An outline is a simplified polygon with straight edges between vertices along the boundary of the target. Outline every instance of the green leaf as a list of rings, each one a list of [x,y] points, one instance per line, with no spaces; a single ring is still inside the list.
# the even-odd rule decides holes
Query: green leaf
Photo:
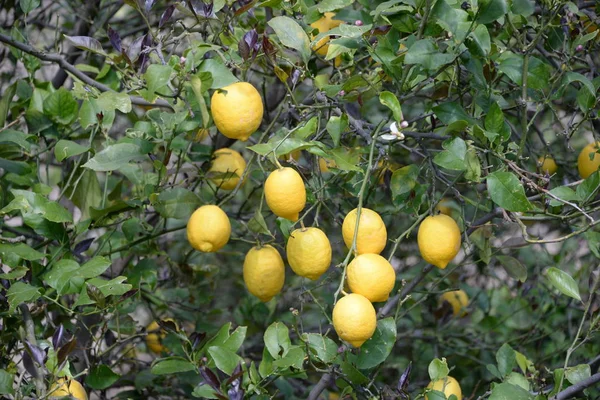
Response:
[[[580,184],[576,187],[576,194],[580,202],[584,204],[591,200],[600,187],[600,173],[594,172],[589,176]]]
[[[64,159],[87,152],[90,148],[87,146],[83,146],[75,142],[68,140],[59,140],[55,146],[54,153],[56,158],[58,162],[62,162]]]
[[[327,364],[332,362],[337,356],[337,352],[338,348],[337,344],[331,339],[327,337],[320,334],[310,333],[306,335],[305,339],[309,344],[309,349],[316,357],[320,361]]]
[[[21,282],[14,282],[8,290],[6,295],[9,305],[9,313],[13,313],[18,305],[25,303],[32,302],[38,299],[41,295],[40,288]]]
[[[40,0],[19,0],[19,3],[20,7],[25,14],[29,13],[40,5]]]
[[[293,137],[302,140],[306,140],[315,133],[318,126],[318,119],[316,116],[311,118],[305,123],[294,130],[291,137]]]
[[[280,322],[274,322],[266,329],[264,336],[264,342],[266,347],[273,359],[281,358],[287,352],[291,345],[291,342],[289,336],[289,331],[286,325]]]
[[[0,369],[0,395],[10,395],[14,394],[13,384],[14,380],[14,374],[9,373],[3,369]]]
[[[444,124],[448,125],[453,123],[457,121],[465,121],[474,123],[475,122],[465,111],[463,107],[459,104],[455,102],[446,102],[432,108],[437,118],[439,118]]]
[[[341,138],[341,134],[347,130],[348,126],[348,117],[345,113],[340,116],[331,116],[328,122],[327,121],[326,129],[333,141],[334,146],[338,148]]]
[[[39,194],[28,191],[14,189],[11,191],[15,198],[4,208],[0,210],[0,214],[9,212],[15,210],[21,211],[22,215],[31,214],[38,214],[48,221],[60,223],[65,222],[72,222],[72,215],[64,208],[56,202],[50,200]]]
[[[338,10],[344,8],[353,4],[355,0],[322,0],[317,5],[317,10],[321,13],[323,13]]]
[[[303,347],[297,346],[291,346],[288,350],[286,354],[282,357],[273,361],[273,366],[279,369],[287,369],[293,367],[301,371],[306,354]]]
[[[507,375],[517,366],[516,360],[515,351],[505,342],[496,353],[496,359],[498,367],[498,370],[503,377]]]
[[[458,171],[462,171],[466,169],[466,165],[465,160],[467,152],[467,147],[465,141],[462,139],[457,137],[443,142],[442,146],[445,150],[442,151],[435,156],[433,162],[446,169]]]
[[[509,211],[520,212],[531,210],[533,207],[525,195],[524,189],[519,180],[513,173],[498,171],[487,176],[487,186],[488,192],[492,200],[499,206]]]
[[[93,367],[91,369],[85,380],[86,385],[93,389],[98,390],[103,390],[108,388],[118,381],[120,375],[112,371],[112,369],[106,365],[101,364]]]
[[[368,378],[363,374],[351,363],[347,361],[341,361],[340,366],[342,371],[346,376],[353,384],[360,385],[365,384],[369,382],[369,378]]]
[[[190,216],[200,205],[200,200],[197,195],[188,189],[180,188],[165,189],[158,195],[157,200],[154,204],[155,209],[163,218],[171,218],[187,220]]]
[[[118,144],[111,145],[98,153],[91,159],[83,165],[86,168],[96,171],[114,171],[129,164],[130,161],[142,159],[144,157],[141,153],[140,148],[138,145],[131,143],[116,143]]]
[[[75,47],[83,50],[88,51],[102,55],[106,57],[106,53],[104,51],[100,42],[92,37],[86,36],[72,36],[64,35],[64,38],[69,42]]]
[[[39,252],[27,245],[23,243],[13,244],[4,244],[0,243],[0,253],[3,253],[15,255],[25,260],[32,261],[36,261],[44,258],[46,254]]]
[[[550,282],[554,287],[562,293],[577,300],[581,301],[581,299],[578,286],[575,280],[567,273],[555,267],[550,267],[547,271]]]
[[[92,286],[98,289],[103,296],[106,297],[113,295],[117,296],[125,294],[128,291],[132,289],[132,285],[123,283],[127,278],[123,276],[119,276],[111,280],[107,280],[103,278],[99,277],[88,280],[82,288],[79,296],[73,307],[83,305],[94,304],[94,301],[90,297],[88,293],[87,286]]]
[[[168,65],[152,64],[148,68],[144,74],[143,77],[146,82],[147,89],[139,91],[145,99],[150,102],[154,101],[157,97],[156,93],[159,92],[162,94],[168,94],[168,90],[167,85],[173,72],[172,67]]]
[[[67,125],[74,121],[77,116],[78,108],[78,104],[71,92],[62,87],[58,90],[50,94],[44,101],[43,105],[44,109],[44,113],[56,122],[63,125]]]
[[[13,173],[19,175],[26,175],[30,173],[32,169],[30,165],[25,162],[17,161],[13,161],[2,158],[0,158],[0,169],[4,169],[5,171]]]
[[[193,393],[192,391],[192,396],[203,399],[218,399],[217,394],[213,388],[209,385],[203,382],[202,382],[195,387]]]
[[[565,371],[565,377],[570,383],[574,385],[588,378],[590,378],[591,374],[591,368],[589,364],[582,364],[572,367],[568,367]]]
[[[507,4],[506,0],[484,0],[479,3],[479,10],[477,20],[478,23],[483,24],[487,24],[495,21],[503,16],[507,13]]]
[[[217,368],[228,375],[232,374],[236,366],[243,361],[236,353],[224,347],[216,346],[212,346],[208,348],[208,352],[214,361]]]
[[[237,77],[232,73],[230,69],[226,67],[223,63],[216,59],[207,59],[202,62],[198,70],[200,72],[207,72],[211,74],[212,78],[212,83],[210,86],[211,89],[219,89],[239,81]]]
[[[17,88],[17,84],[15,83],[9,86],[8,86],[0,99],[0,128],[4,127],[8,113],[10,109],[10,105],[16,92]]]
[[[493,102],[490,107],[488,112],[485,118],[484,125],[487,130],[492,132],[499,133],[504,129],[505,123],[505,117],[500,107],[497,102]]]
[[[416,41],[409,49],[405,56],[405,64],[417,64],[428,70],[436,70],[443,66],[443,65],[451,63],[456,57],[452,54],[447,54],[441,53],[430,39],[421,39],[423,40]]]
[[[257,210],[251,219],[249,220],[247,225],[249,230],[253,232],[268,235],[273,237],[263,216],[261,211]]]
[[[491,41],[489,33],[487,27],[484,25],[478,25],[473,31],[470,35],[470,37],[475,45],[478,52],[481,56],[486,56],[490,53],[491,49]]]
[[[559,186],[548,191],[553,195],[562,200],[571,202],[574,201],[579,200],[579,197],[574,190],[569,187],[565,186]],[[560,201],[550,197],[549,199],[549,203],[551,207],[561,206],[565,204]]]
[[[233,352],[237,352],[243,343],[245,339],[247,331],[247,326],[239,326],[225,341],[223,344],[223,347]]]
[[[158,361],[151,369],[151,373],[155,375],[163,375],[179,373],[195,370],[195,366],[187,360],[176,358],[169,358]]]
[[[310,41],[306,33],[296,21],[288,17],[280,16],[269,20],[268,24],[275,32],[275,33],[283,45],[289,48],[299,51],[300,54],[305,64],[308,64],[311,54],[310,45]]]
[[[376,330],[372,337],[361,346],[361,350],[356,361],[356,366],[360,369],[368,369],[373,368],[386,360],[395,345],[397,332],[394,317],[378,320]]]
[[[469,148],[466,155],[465,162],[466,166],[465,179],[472,182],[479,182],[481,177],[481,164],[477,152],[474,148],[470,147]]]
[[[403,121],[403,116],[401,106],[396,96],[392,93],[388,91],[385,91],[380,94],[379,99],[381,104],[389,108],[392,112],[395,121],[399,123]]]
[[[441,359],[435,358],[430,363],[428,367],[428,373],[431,381],[435,381],[446,378],[449,373],[449,369],[445,358]]]
[[[414,164],[410,164],[410,165],[400,168],[393,172],[391,178],[390,185],[392,193],[392,197],[395,203],[397,198],[403,198],[411,192],[414,188],[416,186],[419,173],[419,167]]]
[[[103,112],[118,110],[123,113],[128,113],[132,111],[132,106],[130,98],[128,94],[123,92],[118,92],[108,91],[102,93],[96,100],[96,104],[100,111]]]
[[[523,375],[519,373],[515,372],[510,372],[507,376],[504,381],[511,384],[515,386],[518,386],[528,391],[531,389],[530,384],[526,377]]]
[[[533,14],[535,10],[535,3],[531,0],[513,0],[511,8],[512,13],[520,15],[524,17],[527,17]]]
[[[509,383],[500,383],[493,387],[489,400],[531,400],[534,396],[520,386],[516,386]]]
[[[521,282],[525,282],[527,278],[527,269],[516,258],[509,256],[501,255],[495,256],[502,265],[509,276],[520,281]]]
[[[590,95],[591,95],[595,98],[596,89],[593,83],[588,78],[581,74],[574,72],[567,72],[564,77],[563,85],[568,85],[573,82],[579,82],[588,90]]]
[[[10,129],[6,129],[0,132],[0,143],[13,143],[19,146],[29,152],[31,149],[31,143],[26,140],[31,137],[31,136],[23,132],[18,131]]]
[[[23,267],[18,267],[13,269],[9,272],[0,274],[0,279],[4,279],[11,280],[20,279],[26,275],[29,270],[29,268]]]

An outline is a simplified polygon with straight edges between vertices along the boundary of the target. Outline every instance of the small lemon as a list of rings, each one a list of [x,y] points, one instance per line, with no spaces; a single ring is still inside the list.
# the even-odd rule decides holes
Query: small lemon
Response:
[[[461,236],[459,228],[454,219],[444,214],[440,214],[435,216],[430,216],[424,219],[420,226],[417,239],[420,252],[423,259],[439,268],[444,269],[447,265],[457,254],[460,249],[461,241]]]
[[[231,227],[229,219],[225,212],[217,206],[213,205],[206,205],[197,209],[191,216],[187,225],[187,237],[191,246],[197,250],[204,252],[215,252],[222,248],[229,240],[231,232]]]
[[[60,399],[69,396],[78,400],[87,400],[88,398],[87,394],[84,388],[81,383],[74,379],[71,379],[67,381],[63,378],[61,378],[51,387],[48,393],[50,399]]]
[[[426,388],[434,390],[444,393],[444,394],[448,400],[451,395],[455,395],[458,400],[462,400],[462,393],[461,388],[457,380],[451,376],[447,376],[446,378],[431,382]],[[429,398],[426,394],[424,399],[428,400]]]
[[[600,166],[600,155],[596,153],[600,145],[600,142],[592,142],[582,149],[578,157],[578,169],[580,176],[584,179],[588,177],[593,173],[597,171]]]
[[[394,270],[390,263],[383,257],[377,254],[369,254],[360,254],[348,265],[347,274],[347,279],[350,290],[354,293],[360,294],[367,298],[370,302],[379,302],[386,301],[395,284],[396,275]]]
[[[321,275],[327,271],[331,263],[332,253],[332,249],[329,240],[323,231],[314,227],[302,229],[297,229],[292,232],[287,243],[286,249],[288,261],[293,271],[298,275],[314,280],[318,279]]]
[[[243,266],[243,278],[249,292],[264,302],[267,302],[280,292],[284,284],[285,276],[285,269],[283,261],[278,251],[273,247],[269,245],[259,247],[253,247],[246,255]]]
[[[468,296],[463,290],[447,291],[441,295],[439,300],[440,306],[446,300],[452,307],[454,316],[463,316],[468,315],[464,309],[468,306]]]
[[[302,150],[295,150],[291,152],[286,154],[279,157],[280,160],[289,161],[299,162],[302,155]]]
[[[209,175],[217,175],[220,177],[210,178],[219,188],[226,190],[231,190],[236,187],[246,167],[246,162],[239,152],[228,148],[222,148],[213,153],[214,158],[209,169]]]
[[[300,211],[302,211],[306,203],[306,192],[304,183],[300,174],[290,167],[284,167],[271,172],[266,181],[264,186],[265,198],[268,206],[275,215],[293,221],[298,220]]]
[[[333,325],[339,337],[354,346],[358,348],[374,334],[377,322],[375,309],[369,300],[360,294],[353,293],[343,297],[335,304],[332,315]]]
[[[195,143],[196,142],[200,142],[209,137],[210,132],[209,129],[204,128],[200,128],[197,132],[194,138]]]
[[[336,168],[337,166],[336,162],[334,160],[326,159],[325,158],[319,157],[319,168],[322,173],[325,173],[330,172],[330,168]]]
[[[323,17],[318,20],[314,22],[310,25],[313,29],[317,29],[319,33],[329,32],[328,31],[339,26],[343,21],[332,19],[336,15],[331,12],[326,12]],[[321,39],[313,46],[313,50],[318,54],[322,56],[326,56],[328,51],[330,38],[329,36],[326,36]]]
[[[543,156],[539,158],[537,163],[540,170],[545,174],[552,175],[557,171],[558,167],[555,161],[552,157],[548,156]]]
[[[452,201],[446,198],[442,198],[438,203],[434,209],[442,214],[450,216],[452,213],[452,206],[451,208]]]
[[[231,139],[246,140],[259,128],[262,120],[264,109],[262,99],[258,91],[250,83],[244,82],[238,82],[215,91],[211,99],[211,115],[219,131],[225,136]]]
[[[387,240],[387,231],[384,222],[377,212],[363,207],[361,211],[356,244],[356,249],[358,254],[371,253],[379,254],[385,248]],[[357,208],[347,214],[343,221],[342,230],[343,238],[345,243],[348,248],[352,246],[357,218]]]
[[[146,343],[148,348],[153,352],[159,354],[167,350],[161,343],[162,339],[166,336],[166,332],[160,326],[157,321],[153,321],[146,327],[146,331],[149,332],[146,336]],[[173,323],[177,326],[176,322],[172,318],[168,318],[163,321],[169,321]]]

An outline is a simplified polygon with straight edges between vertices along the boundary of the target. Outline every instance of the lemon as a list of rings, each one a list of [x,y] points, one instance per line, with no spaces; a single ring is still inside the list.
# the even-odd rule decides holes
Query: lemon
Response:
[[[204,128],[200,128],[197,132],[194,138],[195,143],[196,142],[200,142],[209,137],[210,132],[208,129]]]
[[[275,215],[293,221],[298,220],[300,211],[302,211],[306,203],[306,192],[303,180],[299,173],[289,167],[283,167],[270,173],[264,185],[265,197],[268,206]]]
[[[452,307],[454,316],[464,316],[468,313],[464,310],[468,304],[468,296],[463,290],[447,291],[441,295],[439,300],[440,306],[446,300]]]
[[[387,231],[384,223],[378,213],[370,209],[362,207],[361,212],[356,243],[356,249],[358,254],[371,253],[379,254],[385,248],[387,240]],[[343,221],[342,230],[343,238],[345,243],[348,248],[352,246],[357,218],[357,208],[347,214]]]
[[[287,243],[286,249],[288,261],[292,269],[297,275],[314,280],[318,279],[321,275],[327,271],[331,263],[332,253],[332,249],[329,240],[323,231],[314,227],[302,229],[297,229],[292,232]]]
[[[191,216],[187,225],[187,235],[190,245],[197,250],[204,252],[216,252],[226,244],[229,240],[231,232],[231,227],[229,219],[225,212],[217,206],[213,205],[206,205],[197,209]]]
[[[377,254],[361,254],[354,259],[348,266],[347,273],[347,279],[350,290],[355,293],[362,295],[372,302],[379,302],[386,301],[394,286],[396,277],[394,269],[388,261],[383,257]]]
[[[243,266],[243,278],[249,292],[260,299],[261,301],[266,302],[270,300],[281,291],[285,278],[285,269],[283,261],[278,251],[273,247],[269,245],[259,247],[253,247],[246,255]]]
[[[328,31],[339,26],[343,22],[332,18],[336,15],[331,12],[326,12],[323,17],[318,20],[314,22],[310,25],[313,29],[317,29],[319,33],[329,32]],[[326,56],[328,51],[330,37],[326,36],[321,39],[313,46],[313,50],[318,54],[322,56]]]
[[[590,176],[592,173],[597,171],[600,166],[600,155],[596,153],[600,144],[600,142],[592,142],[582,149],[578,157],[578,168],[580,176],[584,179]]]
[[[454,219],[444,214],[440,214],[435,216],[430,216],[424,219],[420,226],[417,239],[420,252],[425,261],[441,269],[446,268],[447,264],[456,256],[460,248],[461,242],[461,236],[459,228]]]
[[[259,128],[262,120],[264,109],[261,97],[259,93],[250,83],[244,82],[237,82],[216,91],[211,98],[211,113],[216,126],[223,135],[231,139],[246,140]]]
[[[537,164],[541,171],[546,174],[547,173],[548,175],[552,175],[557,171],[558,167],[554,159],[549,156],[543,156],[538,159],[538,160]]]
[[[236,187],[246,167],[246,162],[239,152],[228,148],[223,148],[215,151],[213,154],[214,159],[209,170],[209,175],[218,175],[219,177],[211,178],[211,181],[215,183],[219,188],[226,190],[231,190]]]
[[[325,173],[330,172],[330,168],[336,168],[337,166],[336,162],[333,160],[327,159],[320,157],[319,160],[319,168],[322,173]]]
[[[461,388],[457,380],[451,376],[447,376],[446,378],[431,382],[426,388],[434,390],[444,393],[444,394],[448,400],[451,395],[455,395],[458,400],[462,400],[462,393]],[[429,398],[426,394],[424,399],[428,400]]]
[[[83,386],[77,380],[73,379],[67,381],[63,378],[61,378],[50,388],[49,393],[49,399],[60,399],[69,396],[78,400],[87,400],[88,398],[87,394]]]
[[[153,352],[159,354],[167,350],[161,343],[162,339],[166,336],[166,332],[161,328],[157,321],[152,321],[146,328],[147,332],[149,332],[146,337],[146,343],[148,348]],[[173,323],[177,326],[176,322],[173,319],[169,318],[163,321],[169,321]]]
[[[452,213],[452,209],[451,204],[452,204],[451,200],[450,200],[446,198],[442,198],[438,203],[434,209],[442,214],[450,216]]]
[[[279,159],[280,160],[291,162],[299,162],[302,156],[302,150],[295,150],[291,152],[280,156]]]
[[[372,336],[376,329],[377,322],[375,309],[369,300],[360,294],[353,293],[343,297],[335,304],[332,317],[334,328],[340,338],[348,342],[355,347],[359,347]]]

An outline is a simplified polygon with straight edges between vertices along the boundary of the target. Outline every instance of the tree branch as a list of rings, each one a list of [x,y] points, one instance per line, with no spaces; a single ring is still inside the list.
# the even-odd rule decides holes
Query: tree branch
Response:
[[[323,392],[334,378],[333,374],[331,373],[327,373],[323,374],[318,382],[313,388],[310,392],[308,398],[307,396],[307,400],[317,400],[322,392]]]
[[[554,396],[549,399],[551,400],[565,400],[573,397],[577,394],[585,389],[594,385],[600,383],[600,372],[599,372],[581,381],[574,385],[573,385],[558,393]]]

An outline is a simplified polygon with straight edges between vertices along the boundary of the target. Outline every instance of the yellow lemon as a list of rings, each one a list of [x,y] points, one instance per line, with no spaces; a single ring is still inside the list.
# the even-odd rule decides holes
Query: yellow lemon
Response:
[[[458,400],[462,400],[462,393],[461,388],[457,380],[451,376],[447,376],[446,378],[431,382],[426,388],[434,390],[444,393],[444,394],[448,400],[451,395],[455,395]],[[425,399],[427,400],[429,399],[427,395],[425,395]]]
[[[330,172],[330,168],[336,168],[337,166],[336,162],[333,160],[331,160],[320,157],[319,160],[319,168],[322,173],[325,173]]]
[[[300,150],[296,150],[281,156],[277,158],[280,160],[291,162],[291,161],[298,162],[299,162],[302,155],[302,151]]]
[[[162,339],[166,336],[166,332],[160,326],[157,321],[153,321],[146,327],[146,331],[149,332],[146,336],[146,343],[148,348],[153,352],[159,354],[167,350],[161,343]],[[169,321],[173,323],[177,326],[177,324],[172,318],[168,318],[163,321]]]
[[[356,249],[358,254],[371,253],[379,254],[385,248],[387,240],[387,231],[384,222],[377,212],[363,207],[361,211],[356,244]],[[343,238],[345,243],[348,248],[352,246],[357,218],[357,208],[347,214],[343,221],[342,230]]]
[[[350,290],[354,293],[360,294],[367,298],[370,302],[379,302],[386,301],[395,284],[396,275],[394,270],[390,263],[383,257],[377,254],[361,254],[354,259],[348,266],[347,275],[347,279]]]
[[[446,300],[452,307],[454,316],[464,316],[468,313],[464,310],[468,304],[468,296],[463,290],[447,291],[441,295],[439,300],[440,306]]]
[[[267,302],[280,292],[284,284],[285,276],[285,269],[283,261],[278,251],[273,247],[269,245],[259,247],[253,247],[246,255],[243,266],[243,278],[249,292],[264,302]]]
[[[262,99],[258,91],[250,83],[244,82],[238,82],[215,91],[211,99],[211,111],[212,117],[219,131],[225,136],[231,139],[246,140],[259,128],[262,120],[264,109]]]
[[[451,200],[450,200],[446,198],[442,198],[438,203],[434,209],[442,214],[450,216],[452,213]]]
[[[323,231],[314,227],[302,229],[297,229],[292,232],[287,243],[286,249],[288,261],[292,269],[297,275],[314,280],[318,279],[321,275],[327,271],[331,263],[332,255],[332,249],[329,240]]]
[[[87,394],[83,386],[76,379],[71,379],[67,381],[63,378],[61,378],[51,387],[48,393],[50,399],[58,399],[69,396],[74,398],[78,400],[87,400],[88,398]]]
[[[215,205],[206,205],[197,209],[191,216],[187,225],[187,237],[191,246],[197,250],[204,252],[215,252],[222,248],[229,240],[231,232],[231,227],[229,219],[225,212],[219,207]]]
[[[228,148],[222,148],[213,153],[214,158],[209,169],[209,176],[214,175],[212,176],[218,175],[218,177],[210,178],[219,188],[226,190],[231,190],[236,187],[246,167],[246,162],[239,152]]]
[[[196,142],[200,142],[209,137],[210,132],[208,129],[204,128],[200,128],[197,132],[194,138],[195,143]]]
[[[439,268],[444,269],[447,265],[457,254],[460,249],[461,241],[461,236],[459,228],[453,218],[443,214],[427,217],[421,224],[418,233],[417,241],[420,252],[425,261]]]
[[[538,159],[538,160],[537,164],[540,170],[545,174],[552,175],[557,171],[558,167],[554,159],[549,156],[543,156]]]
[[[265,198],[268,206],[275,215],[293,221],[298,220],[300,211],[302,211],[306,203],[306,192],[304,183],[300,174],[293,169],[288,167],[284,167],[271,172],[266,181],[264,186]]]
[[[600,142],[592,142],[582,149],[578,157],[578,168],[580,176],[584,179],[588,177],[593,173],[597,171],[600,166],[600,155],[596,153],[600,144]]]
[[[369,300],[360,294],[352,293],[342,298],[335,304],[332,315],[333,325],[336,332],[340,338],[348,342],[355,347],[359,347],[372,336],[376,329],[377,322],[375,309]]]
[[[332,18],[336,15],[331,12],[326,12],[323,17],[318,20],[314,22],[310,25],[313,29],[317,29],[319,33],[329,32],[328,31],[339,26],[343,22]],[[313,46],[313,50],[318,54],[322,56],[326,56],[328,51],[330,37],[326,36],[321,39]]]

